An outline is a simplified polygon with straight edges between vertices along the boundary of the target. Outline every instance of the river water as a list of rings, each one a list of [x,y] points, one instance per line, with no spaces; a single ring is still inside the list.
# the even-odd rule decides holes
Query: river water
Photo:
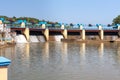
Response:
[[[69,42],[47,42],[41,43],[43,42],[39,43],[21,44],[16,44],[16,46],[3,49],[0,49],[0,55],[10,59],[12,60],[12,62],[8,68],[8,76],[9,80],[120,80],[120,43],[89,43]]]

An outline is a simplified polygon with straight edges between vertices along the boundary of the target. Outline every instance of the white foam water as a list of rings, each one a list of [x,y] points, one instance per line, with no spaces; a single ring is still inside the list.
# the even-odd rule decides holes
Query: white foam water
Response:
[[[30,36],[30,42],[39,42],[39,40],[37,36]]]
[[[15,38],[16,43],[27,43],[27,41],[24,35],[20,34],[22,35],[17,35]]]
[[[44,36],[37,36],[39,41],[41,42],[45,42],[46,41]]]
[[[64,37],[62,35],[58,35],[56,36],[55,37],[55,41],[62,41],[60,40]]]

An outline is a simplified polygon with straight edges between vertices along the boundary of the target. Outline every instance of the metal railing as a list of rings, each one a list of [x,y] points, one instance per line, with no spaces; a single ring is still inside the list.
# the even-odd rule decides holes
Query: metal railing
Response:
[[[83,26],[83,28],[81,29],[88,30],[96,30],[100,29],[96,26]],[[103,26],[102,29],[105,30],[116,30],[119,29],[115,26]],[[42,26],[28,25],[27,24],[25,28],[42,28]],[[74,27],[68,26],[66,27],[65,25],[64,29],[68,29],[73,30],[77,29],[77,30],[81,28],[79,27]],[[8,28],[24,28],[19,25],[7,25]],[[51,29],[61,29],[61,27],[56,27],[50,26],[46,26],[46,28]]]

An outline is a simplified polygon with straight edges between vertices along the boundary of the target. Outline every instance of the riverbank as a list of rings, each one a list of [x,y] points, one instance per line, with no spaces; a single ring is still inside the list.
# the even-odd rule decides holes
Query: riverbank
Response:
[[[4,43],[0,44],[0,48],[3,48],[15,46],[16,43],[14,42],[12,43]]]

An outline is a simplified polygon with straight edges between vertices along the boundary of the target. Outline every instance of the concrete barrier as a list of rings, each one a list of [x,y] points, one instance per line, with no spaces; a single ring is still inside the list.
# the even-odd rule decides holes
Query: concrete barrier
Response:
[[[2,57],[0,57],[0,80],[8,80],[8,66],[11,62],[9,59]]]

